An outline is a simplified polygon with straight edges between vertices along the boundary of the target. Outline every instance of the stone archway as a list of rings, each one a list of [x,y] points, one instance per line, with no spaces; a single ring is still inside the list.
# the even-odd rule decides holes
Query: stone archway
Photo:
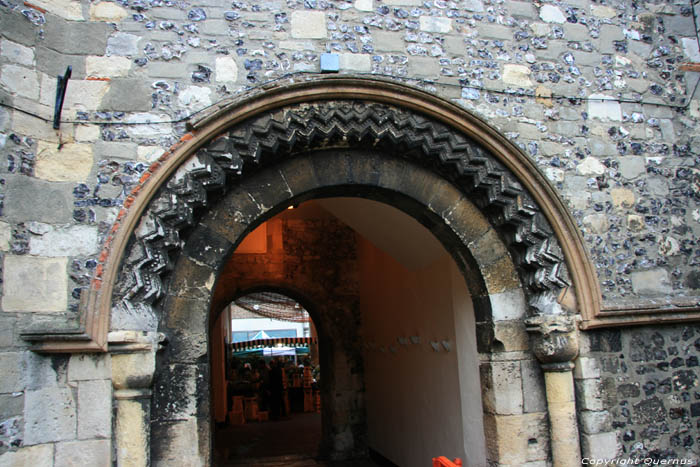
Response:
[[[105,349],[110,315],[112,331],[133,330],[150,334],[165,329],[170,346],[155,372],[168,377],[166,396],[155,394],[154,414],[164,407],[174,408],[168,417],[155,421],[161,442],[155,452],[157,460],[177,456],[208,462],[209,430],[206,355],[206,319],[211,291],[223,263],[246,233],[291,201],[338,194],[374,197],[402,209],[430,228],[449,250],[467,278],[475,305],[480,352],[493,356],[482,372],[491,462],[506,464],[516,460],[508,450],[514,431],[527,445],[528,417],[520,408],[502,407],[498,354],[522,345],[525,323],[547,341],[537,341],[534,350],[556,377],[548,377],[547,384],[563,384],[567,391],[549,392],[564,398],[550,401],[548,409],[552,432],[552,453],[557,463],[566,457],[575,463],[578,449],[570,368],[576,352],[572,315],[577,309],[585,316],[594,316],[598,306],[598,287],[575,224],[546,180],[526,157],[492,128],[451,104],[408,87],[364,79],[336,78],[282,87],[244,98],[194,124],[196,128],[149,169],[126,203],[106,243],[99,268],[84,307],[86,327],[80,339],[62,337],[42,344],[45,351]],[[150,385],[149,378],[120,381],[120,390]],[[181,398],[195,392],[199,397]],[[110,347],[119,343],[111,337]]]

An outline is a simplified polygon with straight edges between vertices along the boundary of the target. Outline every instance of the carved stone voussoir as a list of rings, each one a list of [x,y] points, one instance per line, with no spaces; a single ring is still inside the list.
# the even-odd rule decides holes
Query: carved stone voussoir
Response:
[[[151,306],[163,293],[163,277],[170,269],[169,259],[173,251],[182,248],[181,232],[197,223],[203,207],[209,204],[212,197],[234,186],[241,177],[298,153],[334,147],[347,147],[369,149],[386,156],[405,159],[436,172],[454,184],[482,210],[507,244],[528,292],[534,294],[544,291],[555,293],[570,283],[564,256],[552,228],[532,197],[505,166],[493,155],[462,133],[423,114],[385,104],[361,101],[333,100],[291,105],[259,114],[230,128],[196,153],[174,173],[150,204],[134,234],[120,274],[119,285],[115,290],[114,302],[122,301],[130,308],[140,304]]]

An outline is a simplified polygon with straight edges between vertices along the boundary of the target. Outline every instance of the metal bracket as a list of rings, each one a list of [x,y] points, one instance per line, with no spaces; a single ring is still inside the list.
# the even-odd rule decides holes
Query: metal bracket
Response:
[[[57,87],[55,104],[53,124],[53,129],[59,129],[60,125],[60,119],[65,96],[68,81],[72,74],[72,66],[67,66],[64,76],[57,76]]]

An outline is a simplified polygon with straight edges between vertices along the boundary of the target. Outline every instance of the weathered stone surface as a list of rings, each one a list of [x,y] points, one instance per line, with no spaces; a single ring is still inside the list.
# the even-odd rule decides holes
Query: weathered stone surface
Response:
[[[628,189],[620,188],[615,189],[611,190],[611,194],[613,205],[614,206],[619,209],[627,209],[633,206],[635,202],[635,197],[634,192]]]
[[[67,306],[67,282],[66,278],[67,264],[67,258],[40,258],[20,256],[6,256],[3,269],[4,295],[2,301],[3,311],[33,311],[46,312],[65,311]]]
[[[588,157],[577,165],[577,172],[583,175],[601,175],[606,172],[606,168],[596,157]]]
[[[27,67],[31,67],[34,63],[34,53],[33,49],[3,38],[0,42],[0,55],[12,62]]]
[[[87,256],[95,254],[99,251],[98,235],[97,228],[92,226],[74,226],[54,228],[53,226],[47,225],[47,231],[41,235],[35,235],[30,238],[30,248],[29,253],[33,255],[47,257],[82,256]]]
[[[481,367],[482,385],[482,395],[485,412],[504,415],[509,414],[523,414],[523,402],[522,379],[520,362],[491,362],[487,368]]]
[[[64,105],[66,109],[72,109],[90,111],[101,108],[102,100],[110,88],[110,82],[98,80],[71,80],[67,87]]]
[[[124,19],[128,16],[128,11],[115,2],[101,1],[100,2],[91,4],[89,12],[91,21],[99,21],[118,22]]]
[[[581,356],[575,360],[574,376],[578,379],[593,378],[599,378],[601,374],[597,359]]]
[[[524,316],[527,308],[523,292],[519,290],[514,290],[501,293],[489,295],[491,303],[493,317],[493,321],[499,321],[516,320]]]
[[[452,29],[452,23],[450,18],[437,17],[427,16],[420,16],[419,20],[420,24],[420,28],[422,31],[434,33],[449,33]]]
[[[583,218],[583,224],[587,231],[598,234],[602,234],[606,232],[609,227],[608,216],[605,214],[592,214]]]
[[[93,162],[92,145],[74,143],[63,145],[60,149],[53,144],[49,143],[39,142],[37,153],[37,159],[35,169],[35,173],[38,178],[50,181],[66,182],[71,181],[75,182],[86,181],[92,169]]]
[[[215,80],[218,82],[235,82],[238,77],[238,68],[236,63],[234,59],[230,57],[217,57],[215,63]]]
[[[609,432],[611,429],[611,418],[608,411],[587,411],[585,410],[580,412],[580,421],[582,432],[586,434],[595,434],[605,432]]]
[[[54,449],[52,444],[43,444],[23,447],[16,451],[10,451],[6,452],[0,456],[0,464],[6,467],[49,466],[54,465]]]
[[[107,37],[111,29],[109,25],[104,23],[83,22],[73,21],[69,22],[55,20],[46,22],[45,27],[45,41],[42,42],[48,47],[62,54],[91,55],[100,55],[104,54],[107,43]]]
[[[136,56],[139,52],[139,43],[140,37],[136,35],[120,32],[111,34],[106,45],[106,50],[108,55],[127,56]]]
[[[0,393],[11,393],[24,390],[26,382],[25,365],[24,366],[23,354],[19,352],[7,352],[5,353],[0,353],[0,369],[3,376],[0,380]]]
[[[110,440],[103,440],[81,441],[61,442],[56,444],[55,462],[54,467],[70,467],[107,465],[111,464],[111,445]]]
[[[25,423],[25,434],[24,445],[31,445],[75,439],[77,426],[76,405],[72,389],[65,387],[51,387],[42,389],[26,391],[24,415]]]
[[[611,19],[617,16],[617,11],[613,8],[607,6],[599,5],[591,5],[591,14],[595,16],[600,18]]]
[[[556,6],[547,4],[540,7],[540,18],[544,21],[550,23],[566,23],[566,18],[560,8]]]
[[[369,72],[371,69],[371,64],[370,55],[364,54],[340,54],[339,58],[340,62],[340,66],[341,70],[350,71],[365,72]]]
[[[79,439],[109,438],[111,436],[112,418],[112,382],[108,379],[99,380],[81,381],[78,385],[78,414],[77,418]]]
[[[644,158],[640,157],[627,157],[620,160],[620,172],[623,177],[629,179],[633,179],[638,177],[646,173],[646,164]]]
[[[293,11],[291,15],[291,36],[296,39],[319,39],[326,38],[327,34],[326,19],[325,13],[318,11]]]
[[[211,105],[212,101],[210,88],[199,86],[189,86],[180,92],[178,99],[181,105],[194,109],[200,109]]]
[[[76,354],[71,355],[68,367],[68,381],[99,380],[111,378],[111,358],[109,355],[97,354]]]
[[[354,4],[353,5],[357,10],[362,11],[369,12],[374,10],[373,0],[355,0]]]
[[[642,296],[652,296],[671,293],[672,289],[670,280],[667,269],[658,268],[649,270],[632,272],[631,275],[632,287],[635,292],[636,293]]]
[[[70,222],[72,210],[72,187],[66,187],[24,176],[6,177],[6,200],[4,213],[9,220],[21,222],[26,221],[36,221],[50,223],[64,224]]]
[[[621,121],[622,119],[621,106],[613,97],[602,94],[593,94],[589,95],[588,108],[589,117],[601,120],[602,121]]]
[[[147,111],[152,108],[151,99],[153,89],[141,80],[137,79],[111,79],[108,91],[104,96],[100,103],[100,108],[117,109],[120,111],[132,112]]]
[[[12,235],[12,229],[11,225],[5,222],[0,221],[0,251],[5,252],[10,250],[10,243]]]
[[[503,81],[504,83],[522,87],[529,87],[533,84],[529,77],[530,73],[530,69],[524,65],[504,64]]]
[[[545,412],[534,414],[512,415],[484,415],[484,426],[487,448],[491,458],[499,460],[502,465],[524,465],[522,463],[548,459],[549,446],[547,430],[548,426]]]
[[[12,64],[7,64],[2,67],[0,77],[0,84],[11,93],[31,99],[38,99],[39,95],[39,80],[36,72],[31,69]]]
[[[34,0],[33,4],[44,9],[53,14],[68,20],[81,21],[85,19],[82,12],[81,3],[73,0]]]
[[[621,450],[620,444],[618,440],[616,432],[607,432],[609,433],[584,434],[581,436],[582,440],[582,454],[588,458],[605,460],[616,459]]]
[[[87,76],[92,77],[110,78],[123,77],[127,76],[132,65],[132,61],[125,57],[119,56],[87,56],[85,65]]]
[[[520,362],[521,366],[523,401],[523,411],[526,413],[545,412],[547,409],[547,400],[544,388],[544,376],[540,364],[535,360],[525,360]]]

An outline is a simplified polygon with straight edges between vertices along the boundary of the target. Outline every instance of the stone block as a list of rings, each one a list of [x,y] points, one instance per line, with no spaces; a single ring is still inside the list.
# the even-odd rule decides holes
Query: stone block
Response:
[[[10,393],[23,391],[26,386],[26,377],[23,353],[17,352],[7,352],[5,353],[0,353],[0,374],[2,374],[2,378],[0,378],[0,393]]]
[[[6,177],[5,215],[8,220],[16,222],[35,221],[50,223],[69,223],[72,217],[72,186],[62,186],[28,177],[20,176]]]
[[[517,17],[523,17],[533,19],[537,17],[537,10],[532,2],[524,1],[507,1],[507,8],[511,15]]]
[[[589,176],[601,175],[605,173],[607,169],[597,158],[593,157],[587,157],[576,166],[576,170],[578,174]]]
[[[16,451],[10,451],[6,452],[0,456],[0,465],[7,467],[24,467],[31,466],[36,467],[53,466],[54,458],[54,449],[52,444],[42,444],[40,445],[28,446],[20,448]]]
[[[67,307],[67,258],[40,258],[20,256],[5,256],[3,272],[4,288],[5,293],[2,300],[3,310],[7,311],[54,312],[65,311]]]
[[[667,269],[658,268],[648,270],[632,272],[630,276],[634,293],[643,296],[653,296],[664,295],[672,293],[672,287]]]
[[[85,69],[86,75],[90,77],[113,78],[125,77],[128,75],[132,65],[132,61],[126,57],[118,56],[89,56],[85,58]]]
[[[585,379],[581,380],[575,380],[576,400],[580,410],[600,411],[605,410],[600,381],[597,379]]]
[[[321,39],[327,37],[326,17],[324,12],[320,11],[301,11],[297,10],[292,12],[291,19],[291,37],[297,39]]]
[[[574,374],[575,378],[579,379],[596,378],[600,378],[601,374],[597,358],[585,357],[581,356],[575,360],[575,365]]]
[[[590,459],[603,460],[611,460],[617,458],[621,451],[621,446],[616,432],[607,432],[609,433],[584,434],[581,436],[582,446],[582,456]]]
[[[521,290],[510,290],[510,291],[489,295],[489,299],[491,304],[493,322],[499,321],[516,320],[522,318],[525,314],[527,307],[525,299]]]
[[[111,378],[111,359],[109,355],[101,354],[73,354],[70,358],[68,366],[68,381],[78,381],[102,379],[107,379]]]
[[[340,54],[339,58],[340,62],[340,68],[342,71],[346,71],[367,72],[371,71],[371,62],[370,55],[366,54]]]
[[[93,163],[92,146],[87,144],[71,143],[59,147],[52,143],[46,143],[41,140],[38,144],[36,161],[35,166],[35,177],[49,181],[68,182],[79,182],[86,181],[92,169]]]
[[[533,84],[529,77],[530,73],[530,69],[525,65],[505,64],[503,72],[502,79],[504,83],[520,87],[531,87]]]
[[[25,352],[23,356],[23,366],[26,377],[26,389],[32,390],[39,389],[46,387],[54,387],[60,383],[64,383],[65,379],[67,358],[65,355],[58,355],[50,356],[42,355],[32,352]]]
[[[28,67],[32,67],[34,64],[34,59],[35,55],[32,48],[23,46],[23,45],[3,38],[0,42],[0,55],[11,62]]]
[[[547,401],[545,391],[545,386],[543,373],[539,363],[534,360],[524,360],[520,362],[521,367],[523,399],[523,409],[524,413],[547,412]]]
[[[138,44],[141,36],[121,32],[117,32],[110,35],[106,45],[106,51],[108,55],[127,56],[129,57],[138,55],[140,51]],[[99,53],[94,55],[100,55]]]
[[[39,89],[40,89],[38,76],[35,71],[25,67],[12,64],[5,64],[0,71],[0,84],[9,92],[13,94],[35,100],[39,99]]]
[[[179,104],[194,110],[198,110],[202,108],[207,107],[212,104],[212,99],[211,95],[212,91],[210,88],[201,86],[189,86],[181,91],[178,97]]]
[[[493,24],[488,23],[481,25],[478,29],[479,37],[486,39],[509,40],[513,39],[514,33],[513,29],[503,25]]]
[[[238,68],[236,63],[234,59],[230,57],[217,57],[215,61],[215,80],[218,82],[233,82],[237,81],[238,77]]]
[[[26,391],[24,412],[25,426],[25,434],[24,445],[31,445],[75,439],[77,426],[76,407],[72,389],[65,387],[51,387],[42,389]]]
[[[85,19],[82,10],[81,2],[77,2],[74,0],[32,0],[32,4],[44,9],[52,14],[71,21],[84,21]]]
[[[423,57],[413,57],[411,61],[409,61],[408,66],[409,74],[412,76],[424,76],[433,78],[440,75],[440,66],[439,61],[433,58]]]
[[[372,31],[373,44],[376,51],[397,52],[405,52],[406,44],[402,36],[394,33],[379,31]],[[463,45],[460,53],[464,53],[464,45]]]
[[[625,178],[629,179],[633,179],[645,174],[646,174],[646,162],[644,157],[630,156],[619,159],[619,170],[621,175]]]
[[[609,225],[608,218],[607,214],[591,214],[583,217],[583,225],[585,229],[588,233],[603,234],[608,231]]]
[[[611,429],[611,418],[609,412],[605,411],[592,411],[584,410],[579,412],[579,419],[582,432],[586,434],[595,434],[610,431]]]
[[[588,109],[589,118],[604,121],[621,121],[622,119],[621,107],[619,102],[615,102],[613,97],[601,94],[592,94],[589,96]]]
[[[524,351],[529,350],[529,337],[525,329],[525,326],[523,322],[519,320],[512,321],[499,321],[494,323],[494,338],[503,345],[503,351],[509,352],[514,351]]]
[[[116,23],[120,22],[128,16],[128,11],[122,7],[117,3],[105,1],[101,1],[98,3],[91,3],[89,13],[91,21],[103,21]]]
[[[527,462],[546,461],[549,454],[549,438],[547,418],[546,412],[535,414],[511,415],[484,415],[484,427],[488,456],[492,460],[497,460],[499,465],[506,465],[521,466]]]
[[[85,57],[77,55],[68,56],[60,52],[58,52],[44,45],[40,45],[34,48],[36,59],[36,69],[49,76],[42,76],[42,102],[53,106],[55,100],[56,82],[57,75],[64,75],[68,65],[72,66],[72,77],[70,83],[77,79],[81,79],[85,77]],[[46,92],[45,87],[49,84],[48,96],[43,96]]]
[[[145,82],[140,79],[112,79],[108,90],[101,101],[100,108],[106,110],[130,112],[138,112],[152,110],[151,98],[153,89]]]
[[[485,412],[504,415],[517,414],[523,413],[523,403],[522,380],[520,362],[516,361],[509,361],[505,362],[491,362],[480,367],[482,386],[482,398]]]
[[[373,0],[355,0],[354,5],[353,3],[354,8],[358,10],[359,11],[370,12],[374,10]]]
[[[10,243],[12,235],[12,225],[5,222],[0,221],[0,252],[6,252],[10,250]]]
[[[130,124],[128,130],[129,134],[133,137],[154,138],[161,136],[171,135],[172,131],[172,125],[168,124],[158,123],[167,121],[171,119],[166,114],[157,114],[140,112],[131,114],[124,120]]]
[[[111,434],[112,418],[112,385],[111,380],[107,379],[99,380],[81,381],[78,386],[78,439],[110,438]]]
[[[108,24],[94,22],[68,22],[63,20],[55,19],[46,23],[44,27],[45,35],[44,45],[62,54],[75,55],[103,55],[107,45],[107,38],[111,28]]]
[[[452,29],[452,22],[450,18],[441,17],[425,16],[420,16],[419,18],[420,30],[425,32],[436,33],[449,33]]]
[[[95,254],[99,252],[99,248],[97,227],[84,225],[56,227],[47,224],[45,233],[38,235],[34,235],[30,237],[30,254],[35,256],[52,257],[81,256],[87,256]]]
[[[56,443],[56,451],[54,467],[72,467],[95,466],[103,466],[112,465],[111,452],[111,441],[106,440],[78,441]]]
[[[566,17],[562,11],[559,7],[552,5],[546,4],[540,7],[539,18],[548,23],[554,23],[561,24],[566,23]]]
[[[37,41],[39,28],[32,27],[27,20],[21,13],[19,8],[10,10],[5,8],[0,16],[0,31],[2,31],[4,38],[30,47],[35,45]]]
[[[598,18],[611,19],[616,17],[618,13],[614,8],[608,6],[598,5],[593,4],[590,8],[592,15],[598,17]]]
[[[71,80],[67,86],[64,104],[64,109],[71,109],[87,111],[91,112],[101,108],[101,104],[104,97],[110,89],[110,82],[99,80]]]

